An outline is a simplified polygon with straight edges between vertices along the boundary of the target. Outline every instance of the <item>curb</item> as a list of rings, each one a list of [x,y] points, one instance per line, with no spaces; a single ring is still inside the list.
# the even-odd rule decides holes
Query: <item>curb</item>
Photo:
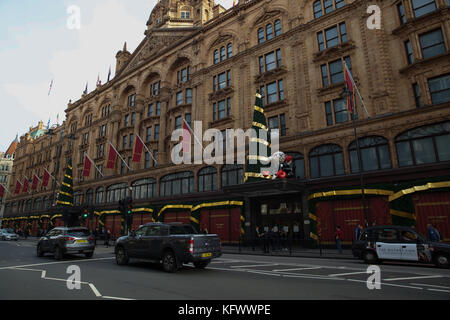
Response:
[[[352,256],[331,256],[321,255],[323,256],[317,255],[307,255],[303,254],[297,255],[280,255],[268,254],[252,252],[246,252],[226,251],[222,250],[222,254],[230,254],[251,255],[260,256],[277,257],[298,258],[305,258],[326,259],[347,260],[358,260],[358,259]]]

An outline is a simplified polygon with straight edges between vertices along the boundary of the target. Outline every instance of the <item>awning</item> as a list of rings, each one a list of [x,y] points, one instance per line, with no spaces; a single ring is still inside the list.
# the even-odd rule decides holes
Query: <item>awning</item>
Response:
[[[223,188],[223,192],[234,196],[257,197],[273,195],[282,195],[293,194],[305,191],[306,186],[306,182],[301,181],[293,179],[276,179],[274,180],[265,180],[224,187]]]

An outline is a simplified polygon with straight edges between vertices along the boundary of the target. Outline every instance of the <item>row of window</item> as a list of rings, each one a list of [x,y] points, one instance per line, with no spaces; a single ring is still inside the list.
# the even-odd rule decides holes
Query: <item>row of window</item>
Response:
[[[421,51],[421,55],[423,59],[431,58],[443,54],[447,52],[443,35],[442,30],[443,29],[439,28],[419,35],[418,38]],[[408,64],[412,64],[418,56],[418,54],[414,55],[411,43],[409,39],[404,42],[406,56]]]
[[[435,0],[410,0],[412,11],[414,18],[417,18],[433,12],[437,10],[437,4]],[[409,0],[404,0],[397,3],[397,8],[399,19],[401,24],[405,24],[408,17],[405,11],[404,7],[404,3]],[[446,0],[447,6],[450,6],[450,0]]]

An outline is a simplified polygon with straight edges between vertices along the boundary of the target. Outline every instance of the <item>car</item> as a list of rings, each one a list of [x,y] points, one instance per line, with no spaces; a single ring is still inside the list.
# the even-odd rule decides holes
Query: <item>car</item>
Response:
[[[39,239],[37,245],[37,256],[41,257],[48,253],[53,253],[56,260],[60,260],[63,259],[65,254],[84,254],[87,258],[91,258],[93,256],[95,248],[95,238],[87,228],[83,227],[56,227],[48,232],[47,234]]]
[[[352,248],[353,256],[363,260],[367,263],[371,264],[380,263],[383,261],[405,261],[412,262],[431,263],[442,268],[449,268],[450,258],[450,245],[444,243],[427,241],[425,237],[410,227],[402,226],[374,226],[363,230],[358,240],[353,243]]]
[[[150,223],[140,226],[137,231],[132,231],[126,236],[121,237],[116,241],[115,248],[116,262],[119,266],[127,264],[130,258],[136,258],[148,260],[162,264],[164,271],[171,273],[176,271],[185,263],[193,263],[196,269],[204,269],[213,259],[221,256],[221,244],[219,236],[215,234],[199,234],[190,224],[170,223]]]
[[[18,235],[13,231],[15,230],[8,228],[10,229],[1,229],[0,234],[1,239],[5,241],[6,240],[13,240],[17,241],[19,239],[19,235]]]

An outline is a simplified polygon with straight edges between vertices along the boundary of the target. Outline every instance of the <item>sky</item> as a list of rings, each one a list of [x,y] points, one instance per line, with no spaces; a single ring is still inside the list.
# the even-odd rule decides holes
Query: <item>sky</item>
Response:
[[[0,151],[5,151],[18,133],[19,137],[43,120],[45,127],[50,119],[50,125],[56,124],[58,115],[60,125],[65,119],[65,111],[69,100],[77,101],[88,83],[88,92],[94,91],[98,76],[105,84],[110,66],[114,77],[115,69],[115,56],[126,40],[128,51],[133,52],[143,39],[147,21],[157,0],[20,0],[0,0]],[[216,4],[220,4],[228,9],[233,5],[233,0],[215,0]],[[79,9],[79,29],[76,22],[77,11],[72,10],[73,6]],[[49,95],[49,89],[53,79],[53,84]]]

